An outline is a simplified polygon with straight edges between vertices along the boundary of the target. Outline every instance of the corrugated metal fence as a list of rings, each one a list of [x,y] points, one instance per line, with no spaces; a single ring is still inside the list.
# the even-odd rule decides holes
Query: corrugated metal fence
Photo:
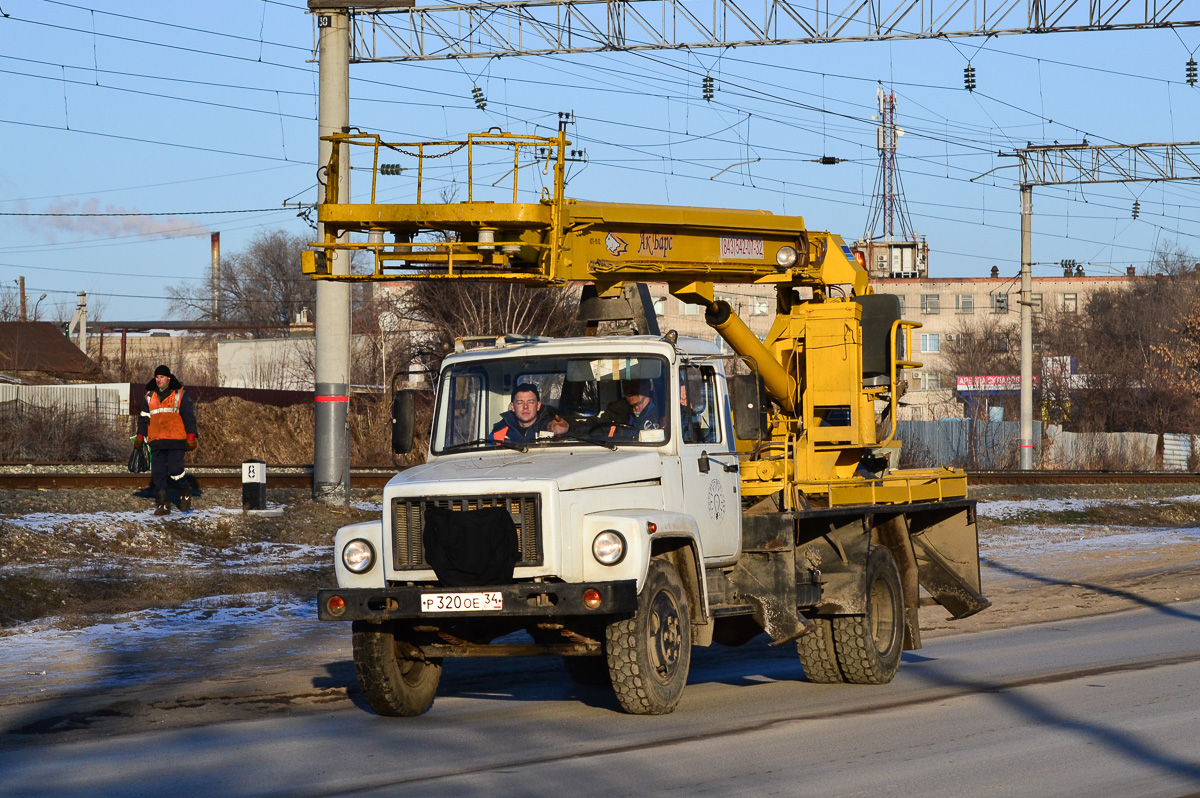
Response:
[[[1148,433],[1075,433],[1062,431],[1057,425],[1048,425],[1043,439],[1041,422],[1034,421],[1035,465],[1042,468],[1077,470],[1155,470],[1189,470],[1189,465],[1200,456],[1200,436],[1169,433],[1162,436],[1163,464],[1157,465],[1158,436]],[[902,461],[908,466],[925,467],[947,465],[985,470],[1018,468],[1019,423],[986,421],[956,418],[933,421],[898,421],[897,438],[903,442]]]
[[[0,382],[0,414],[20,414],[26,408],[54,408],[91,414],[107,420],[118,420],[129,415],[130,385],[126,383],[42,386],[4,384]]]
[[[898,421],[897,438],[903,441],[902,458],[905,463],[917,466],[948,465],[985,470],[1008,469],[1017,467],[1020,426],[1018,422],[977,421],[973,419],[952,418],[933,421]],[[1034,423],[1035,460],[1040,456],[1041,422]]]

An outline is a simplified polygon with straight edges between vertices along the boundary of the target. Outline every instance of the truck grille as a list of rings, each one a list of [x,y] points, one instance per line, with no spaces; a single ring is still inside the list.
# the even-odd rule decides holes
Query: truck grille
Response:
[[[509,512],[516,527],[521,555],[516,567],[542,565],[543,559],[540,520],[540,494],[502,496],[473,496],[394,499],[392,503],[393,567],[398,570],[415,570],[427,568],[422,542],[425,508],[434,507],[456,511],[470,511],[484,508],[501,507]]]

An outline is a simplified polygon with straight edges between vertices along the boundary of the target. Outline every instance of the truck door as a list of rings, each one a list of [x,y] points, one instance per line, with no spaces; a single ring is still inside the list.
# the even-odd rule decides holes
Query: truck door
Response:
[[[697,520],[703,541],[705,558],[709,560],[730,559],[738,554],[740,537],[740,481],[735,454],[725,454],[733,450],[732,442],[727,440],[727,426],[724,421],[723,383],[713,366],[685,364],[679,368],[679,394],[675,402],[678,415],[679,448],[686,505]]]

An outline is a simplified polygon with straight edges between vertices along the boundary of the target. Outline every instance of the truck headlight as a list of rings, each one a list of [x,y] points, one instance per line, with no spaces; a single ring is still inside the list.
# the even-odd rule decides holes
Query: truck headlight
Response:
[[[784,245],[778,249],[776,255],[776,260],[777,264],[780,269],[787,269],[792,267],[797,261],[797,253],[796,248]]]
[[[352,573],[361,574],[371,569],[375,561],[375,552],[372,546],[368,541],[361,539],[353,539],[343,547],[341,555],[343,565]]]
[[[614,530],[604,530],[596,536],[593,542],[592,549],[594,557],[599,563],[610,566],[618,564],[623,560],[626,550],[626,542],[622,535]]]

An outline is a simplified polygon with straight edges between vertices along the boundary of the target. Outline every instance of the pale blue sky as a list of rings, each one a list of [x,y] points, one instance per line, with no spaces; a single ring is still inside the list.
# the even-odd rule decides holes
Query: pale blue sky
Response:
[[[742,48],[725,51],[660,51],[351,66],[351,124],[402,141],[462,136],[495,126],[523,133],[552,133],[560,110],[576,113],[571,135],[590,162],[572,171],[568,194],[586,199],[755,208],[805,216],[808,226],[858,238],[866,225],[878,166],[874,125],[877,84],[897,93],[901,175],[914,227],[929,240],[931,277],[985,276],[993,264],[1015,276],[1019,259],[1019,206],[1012,168],[971,183],[972,178],[1013,161],[995,155],[1030,142],[1144,143],[1200,140],[1200,94],[1184,81],[1185,63],[1200,43],[1200,29]],[[284,201],[315,201],[317,65],[310,60],[314,25],[301,0],[176,0],[172,3],[0,0],[0,137],[5,155],[0,167],[0,284],[25,276],[32,299],[43,293],[69,317],[78,290],[88,291],[93,317],[136,319],[163,318],[167,284],[208,278],[210,267],[209,232],[220,231],[225,254],[241,249],[257,230],[280,228],[303,234],[309,228]],[[1067,189],[1035,188],[1035,274],[1061,274],[1057,260],[1142,268],[1158,242],[1173,242],[1200,255],[1200,185],[1143,183]],[[412,195],[412,179],[395,177],[384,197],[402,202]],[[450,158],[430,181],[462,179],[465,163]],[[977,92],[963,90],[963,68],[970,59],[977,71]],[[34,215],[85,212],[152,214],[145,216],[82,217]],[[716,79],[713,102],[701,99],[701,76]],[[477,110],[471,96],[475,84],[487,95],[487,110]],[[812,162],[824,154],[849,160],[833,167]],[[1139,220],[1130,218],[1134,198],[1140,201]]]

